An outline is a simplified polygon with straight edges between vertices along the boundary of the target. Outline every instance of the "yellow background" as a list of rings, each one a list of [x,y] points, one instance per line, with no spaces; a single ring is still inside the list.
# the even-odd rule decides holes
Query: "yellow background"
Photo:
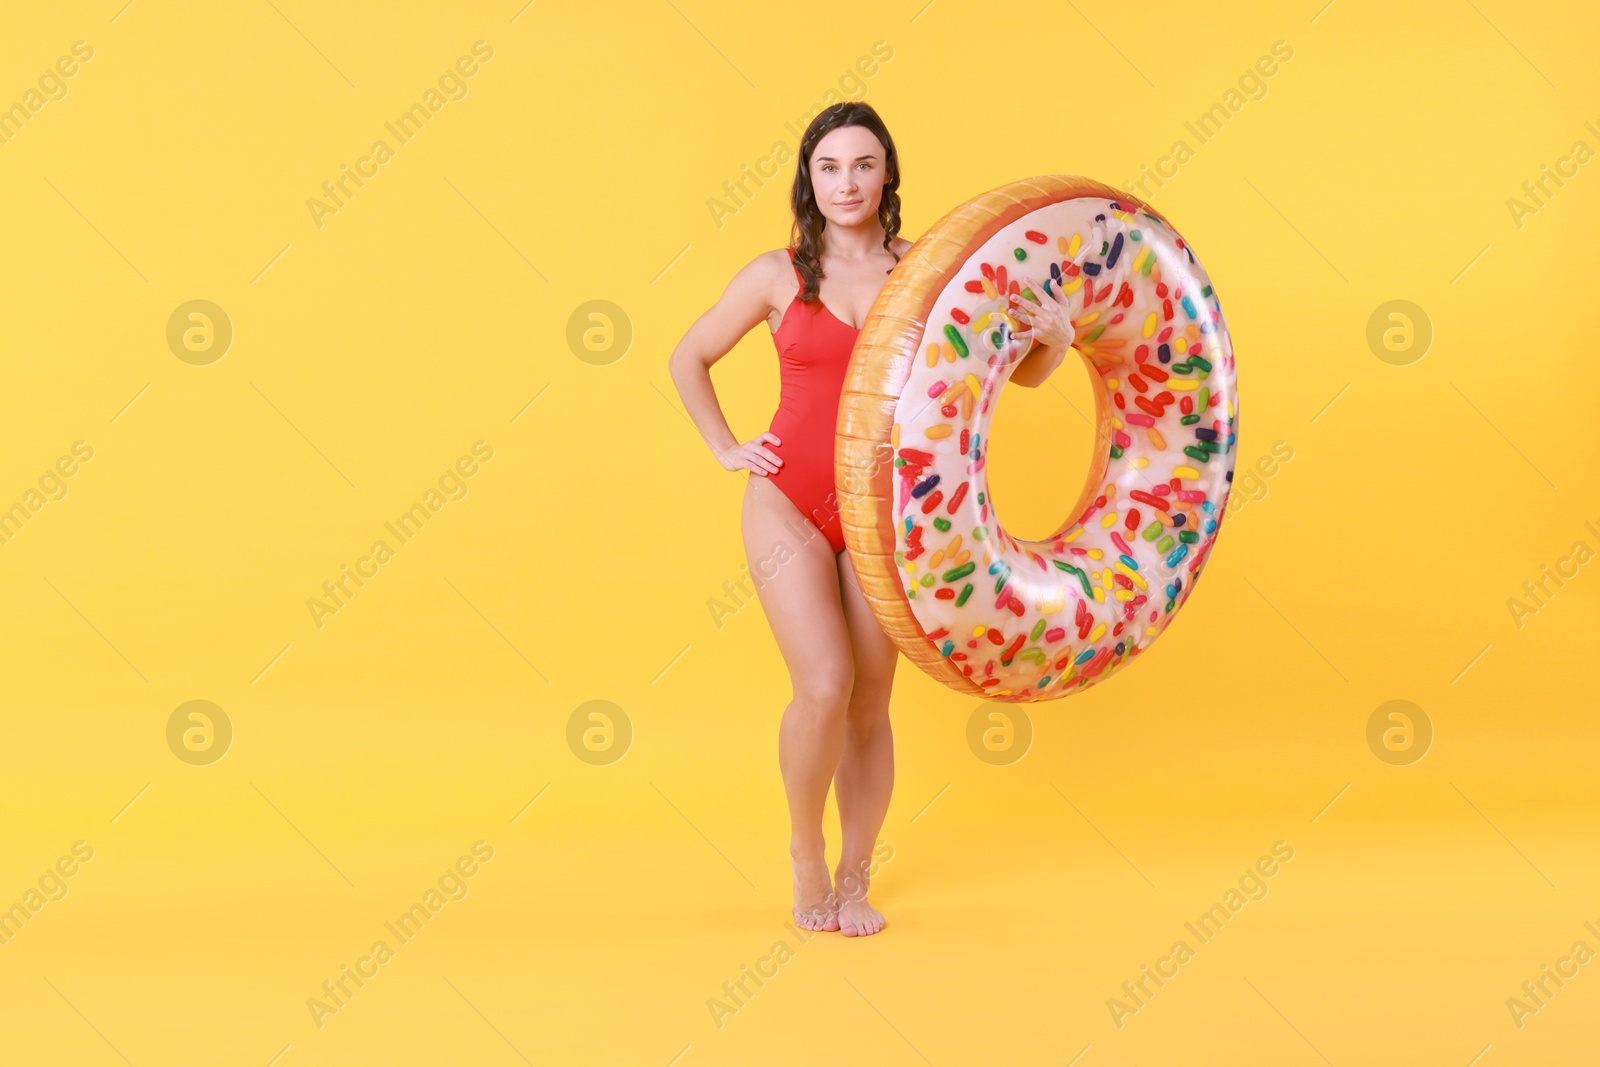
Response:
[[[27,1064],[1403,1064],[1578,1064],[1600,1037],[1600,964],[1590,963],[1519,1030],[1505,1002],[1600,923],[1592,683],[1600,567],[1590,562],[1519,629],[1506,603],[1581,540],[1600,550],[1591,304],[1600,163],[1589,162],[1519,228],[1505,203],[1600,125],[1591,8],[1472,0],[1418,4],[1138,5],[596,3],[336,5],[260,0],[223,5],[112,1],[11,7],[0,40],[0,104],[18,100],[79,39],[95,53],[0,151],[6,239],[1,264],[0,506],[18,501],[80,439],[95,454],[0,552],[5,741],[0,747],[0,907],[19,901],[77,840],[95,853],[0,951],[0,1059]],[[739,477],[722,471],[685,417],[665,367],[673,345],[742,263],[787,241],[789,165],[718,227],[706,202],[798,125],[880,39],[894,57],[849,87],[881,110],[901,151],[906,237],[974,194],[1035,173],[1078,173],[1119,185],[1185,138],[1196,153],[1151,199],[1193,243],[1213,277],[1238,351],[1242,467],[1285,441],[1294,452],[1226,529],[1184,617],[1137,665],[1088,693],[1028,709],[1032,747],[1008,767],[981,762],[965,740],[974,707],[903,664],[893,701],[898,775],[873,897],[890,921],[881,937],[800,941],[789,929],[788,827],[775,753],[788,679],[757,604],[715,623],[706,602],[743,573]],[[1087,377],[1070,365],[1043,388],[1006,393],[991,455],[996,495],[1016,533],[1037,535],[1063,516],[1087,464]],[[495,452],[441,512],[320,629],[305,604],[480,439]],[[480,839],[495,857],[321,1029],[305,1005]],[[1280,839],[1296,851],[1254,900],[1119,1029],[1106,1005]],[[305,206],[480,39],[495,56],[320,229]],[[713,373],[740,439],[764,429],[777,401],[777,360],[759,327]],[[1381,362],[1365,342],[1371,312],[1395,298],[1416,302],[1433,323],[1432,348],[1409,366]],[[1391,698],[1418,704],[1436,733],[1423,760],[1393,767],[1367,749],[1367,719]],[[168,316],[193,298],[216,302],[235,329],[223,359],[192,367],[166,347]],[[221,761],[192,767],[167,748],[168,717],[194,698],[220,705],[235,733]],[[567,747],[567,719],[591,699],[622,707],[634,734],[623,759],[595,767]],[[618,304],[634,330],[625,355],[596,366],[568,347],[568,319],[591,299]],[[1295,53],[1208,144],[1185,130],[1280,39]],[[795,954],[720,1028],[706,1003],[783,938]]]

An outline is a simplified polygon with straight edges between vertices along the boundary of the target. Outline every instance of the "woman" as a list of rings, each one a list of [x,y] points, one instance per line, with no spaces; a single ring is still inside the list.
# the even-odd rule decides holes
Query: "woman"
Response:
[[[803,928],[869,936],[885,927],[884,917],[867,901],[869,858],[887,811],[893,780],[893,749],[888,709],[897,654],[860,591],[843,538],[833,476],[833,437],[844,376],[857,335],[885,279],[912,242],[900,237],[899,163],[892,138],[874,109],[862,102],[844,102],[825,109],[812,120],[801,139],[792,193],[793,247],[762,253],[738,272],[715,305],[690,326],[668,363],[686,409],[725,470],[749,470],[742,511],[743,540],[749,564],[779,562],[770,580],[763,565],[758,595],[790,674],[793,694],[780,722],[779,759],[790,811],[795,921]],[[741,444],[730,430],[718,403],[708,370],[763,318],[770,327],[781,361],[781,401],[768,430]],[[1033,338],[1057,342],[1028,353],[1009,379],[1034,387],[1059,364],[1071,334],[1058,304],[1019,307],[1033,316]],[[830,781],[835,789],[841,824],[842,851],[831,881],[826,864],[822,817]]]

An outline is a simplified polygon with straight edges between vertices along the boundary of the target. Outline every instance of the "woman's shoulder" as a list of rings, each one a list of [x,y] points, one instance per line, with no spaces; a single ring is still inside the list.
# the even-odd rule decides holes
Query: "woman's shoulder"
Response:
[[[782,272],[790,272],[790,261],[788,249],[781,247],[757,254],[736,272],[738,276],[751,277],[775,276]]]
[[[787,248],[781,247],[759,253],[739,270],[729,288],[738,291],[743,299],[763,304],[770,314],[781,314],[795,290],[796,272]]]
[[[778,285],[794,278],[794,270],[788,249],[781,247],[759,253],[739,270],[738,274],[767,287]]]
[[[901,236],[897,235],[890,244],[897,257],[903,257],[910,249],[913,246],[914,242]]]
[[[785,284],[793,285],[794,271],[786,249],[780,248],[760,253],[737,270],[728,288],[741,293],[765,295],[778,292]]]

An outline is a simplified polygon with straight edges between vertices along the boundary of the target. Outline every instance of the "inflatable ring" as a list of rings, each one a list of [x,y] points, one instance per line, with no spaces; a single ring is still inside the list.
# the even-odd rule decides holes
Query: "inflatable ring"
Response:
[[[864,593],[887,634],[907,657],[956,691],[1014,703],[1061,698],[1101,682],[1150,645],[1189,598],[1220,529],[1233,473],[1237,420],[1233,350],[1216,293],[1193,251],[1160,214],[1126,193],[1081,177],[1047,176],[1007,184],[950,212],[916,241],[892,271],[863,325],[852,355],[840,401],[835,448],[835,477],[845,542]],[[1077,333],[1074,346],[1096,381],[1097,439],[1086,484],[1069,520],[1044,541],[1020,541],[1005,532],[989,498],[984,467],[992,416],[1000,389],[1031,345],[1015,309],[1022,271],[1065,300]]]

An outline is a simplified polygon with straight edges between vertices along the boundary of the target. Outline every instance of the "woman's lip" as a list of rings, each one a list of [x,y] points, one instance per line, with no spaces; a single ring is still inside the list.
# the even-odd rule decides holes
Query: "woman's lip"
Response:
[[[854,201],[844,202],[838,204],[837,206],[855,206],[860,204],[864,201],[858,200]]]

